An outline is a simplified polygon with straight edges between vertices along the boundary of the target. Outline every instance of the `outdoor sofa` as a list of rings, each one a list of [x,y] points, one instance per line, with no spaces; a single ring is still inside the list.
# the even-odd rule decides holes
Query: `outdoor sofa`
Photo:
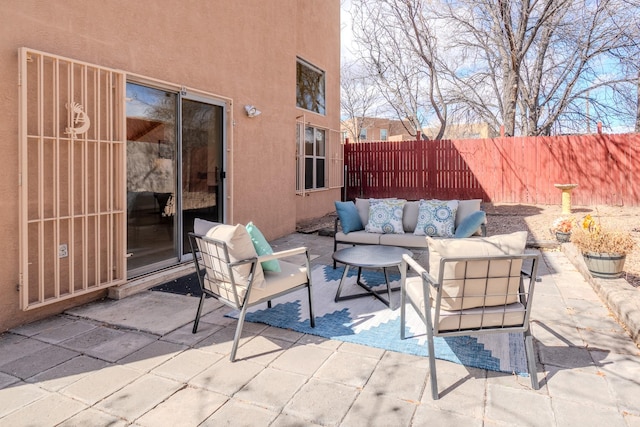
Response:
[[[481,199],[443,201],[439,200],[424,200],[410,201],[395,198],[379,199],[364,199],[356,198],[355,202],[335,202],[337,215],[334,226],[334,253],[340,244],[357,245],[383,245],[398,246],[411,249],[428,250],[427,236],[451,238],[458,237],[486,236],[486,215],[481,209]]]

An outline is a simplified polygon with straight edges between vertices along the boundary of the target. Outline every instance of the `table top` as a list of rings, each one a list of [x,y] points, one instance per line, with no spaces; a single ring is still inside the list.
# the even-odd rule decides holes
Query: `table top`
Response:
[[[401,263],[403,254],[414,255],[410,250],[400,247],[381,245],[362,245],[337,250],[333,255],[333,259],[337,262],[357,267],[374,268],[397,266]]]

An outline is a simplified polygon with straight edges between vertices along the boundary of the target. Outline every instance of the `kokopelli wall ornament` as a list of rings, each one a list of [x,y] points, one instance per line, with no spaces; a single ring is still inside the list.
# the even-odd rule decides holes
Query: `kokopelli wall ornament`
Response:
[[[73,101],[69,106],[68,102],[65,106],[68,110],[71,105],[72,115],[72,126],[66,127],[65,133],[75,137],[84,133],[90,128],[91,122],[89,116],[85,113],[82,105]]]

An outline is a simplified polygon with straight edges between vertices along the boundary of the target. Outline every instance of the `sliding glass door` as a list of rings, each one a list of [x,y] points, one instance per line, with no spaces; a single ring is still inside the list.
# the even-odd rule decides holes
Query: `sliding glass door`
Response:
[[[189,258],[188,232],[193,231],[193,218],[198,217],[223,222],[222,198],[224,123],[224,104],[216,104],[214,100],[186,97],[179,93],[129,82],[127,86],[127,182],[128,278],[133,277],[176,264]]]
[[[183,253],[188,253],[190,249],[188,241],[188,232],[193,231],[193,222],[196,217],[216,222],[223,222],[223,214],[222,181],[224,177],[222,152],[224,129],[224,110],[223,106],[192,99],[182,99],[182,107],[181,198]]]

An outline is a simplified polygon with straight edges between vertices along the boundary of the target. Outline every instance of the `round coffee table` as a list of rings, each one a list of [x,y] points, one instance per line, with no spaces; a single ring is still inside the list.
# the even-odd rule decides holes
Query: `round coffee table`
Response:
[[[344,271],[335,297],[335,302],[366,296],[372,295],[378,299],[390,308],[391,292],[399,290],[399,287],[393,288],[390,287],[387,271],[387,267],[399,267],[402,261],[403,255],[413,256],[413,253],[408,249],[399,247],[382,245],[362,245],[341,249],[333,253],[334,260],[345,265]],[[379,291],[375,290],[369,285],[362,283],[361,278],[361,272],[363,268],[375,269],[382,268],[384,273],[385,279],[387,299],[382,298],[383,291]],[[343,296],[340,295],[350,267],[358,267],[358,273],[356,283],[368,292]]]

